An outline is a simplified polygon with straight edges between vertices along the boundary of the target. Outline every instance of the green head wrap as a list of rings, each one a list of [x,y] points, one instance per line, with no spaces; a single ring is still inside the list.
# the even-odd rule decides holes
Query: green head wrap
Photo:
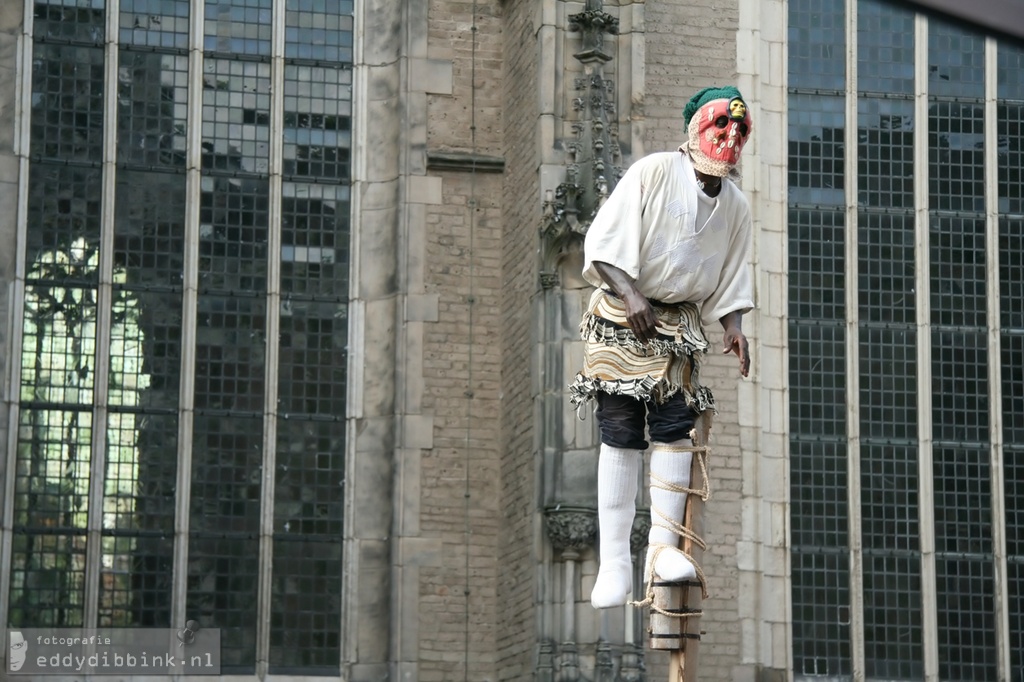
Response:
[[[732,86],[724,87],[707,87],[697,92],[686,105],[683,111],[685,125],[689,126],[690,121],[695,113],[705,104],[712,101],[720,99],[724,99],[743,98],[738,89]]]

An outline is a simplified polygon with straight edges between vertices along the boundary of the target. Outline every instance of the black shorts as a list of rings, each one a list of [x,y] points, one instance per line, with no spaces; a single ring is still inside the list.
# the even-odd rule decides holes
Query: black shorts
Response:
[[[661,404],[652,400],[646,402],[630,396],[597,392],[598,407],[596,415],[602,443],[614,447],[644,450],[649,445],[645,437],[645,423],[653,442],[669,443],[688,437],[694,426],[698,413],[688,405],[682,392],[677,393]]]

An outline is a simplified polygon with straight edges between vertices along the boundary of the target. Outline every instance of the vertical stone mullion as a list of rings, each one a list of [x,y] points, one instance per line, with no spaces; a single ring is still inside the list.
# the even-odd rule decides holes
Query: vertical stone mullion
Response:
[[[1010,634],[1008,603],[1009,597],[1006,542],[1006,517],[1004,465],[1000,326],[1001,322],[998,183],[994,181],[998,176],[998,132],[996,123],[998,114],[998,64],[997,41],[991,37],[986,40],[985,57],[985,116],[984,143],[986,230],[986,278],[989,406],[992,406],[989,422],[994,593],[993,597],[996,634],[996,666],[999,682],[1007,682],[1011,677]]]
[[[273,555],[274,509],[279,355],[280,345],[280,305],[283,142],[284,88],[285,0],[278,0],[274,3],[272,19],[271,72],[270,154],[269,163],[268,258],[266,320],[266,362],[263,431],[263,454],[259,556],[258,611],[256,653],[257,674],[262,678],[266,675],[269,666]]]
[[[18,446],[18,431],[26,267],[26,256],[30,134],[31,122],[29,114],[31,105],[32,70],[26,66],[32,64],[33,52],[32,32],[34,3],[29,0],[24,0],[22,28],[18,41],[16,78],[15,83],[13,151],[18,163],[17,214],[14,271],[15,275],[9,302],[11,312],[10,316],[8,369],[2,397],[8,415],[8,426],[4,468],[0,472],[3,483],[0,535],[0,622],[8,624],[10,584],[13,541],[14,499]],[[0,650],[0,664],[6,665],[7,649],[3,646]]]
[[[856,151],[858,147],[857,88],[857,0],[846,0],[846,40],[847,44],[845,110],[845,179],[846,223],[845,257],[846,367],[848,486],[848,530],[850,561],[849,575],[851,607],[850,617],[851,663],[854,682],[865,680],[864,585],[861,500],[860,423],[859,308],[858,172]]]
[[[914,203],[915,211],[915,292],[917,362],[919,466],[919,525],[921,560],[922,634],[925,680],[931,682],[938,680],[939,668],[934,505],[934,488],[931,337],[930,311],[929,222],[929,183],[928,22],[924,15],[918,14],[915,19],[914,59],[915,69]]]
[[[104,489],[105,485],[110,353],[113,295],[113,243],[116,178],[118,40],[119,0],[107,0],[104,51],[104,95],[101,218],[95,347],[95,380],[93,396],[90,467],[83,624],[87,627],[98,626],[98,616],[101,568]]]
[[[186,190],[185,245],[183,283],[183,300],[177,474],[171,611],[172,625],[183,626],[187,619],[186,611],[188,568],[189,514],[191,487],[194,405],[199,254],[199,207],[201,203],[201,161],[203,86],[203,22],[205,6],[204,0],[192,0],[190,7],[186,153]]]

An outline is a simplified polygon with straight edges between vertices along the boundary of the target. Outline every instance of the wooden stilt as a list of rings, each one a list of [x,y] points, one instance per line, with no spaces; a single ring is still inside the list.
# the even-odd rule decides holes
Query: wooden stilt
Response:
[[[703,587],[698,580],[680,583],[657,582],[653,584],[653,599],[649,635],[649,648],[671,651],[669,682],[697,682],[698,653],[701,635],[700,614],[703,607]],[[704,536],[704,501],[700,495],[689,493],[687,497],[682,524],[699,538]],[[706,449],[711,425],[711,414],[707,412],[699,417],[695,426],[694,447]],[[707,459],[695,452],[691,466],[691,481],[689,487],[694,490],[702,490],[705,485],[705,468],[700,464]],[[680,544],[681,549],[691,557],[698,566],[703,562],[703,548],[691,539],[683,537]]]

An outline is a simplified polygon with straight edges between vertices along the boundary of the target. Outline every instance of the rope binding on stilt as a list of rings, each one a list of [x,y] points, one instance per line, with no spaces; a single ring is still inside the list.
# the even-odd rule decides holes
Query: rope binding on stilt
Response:
[[[678,546],[659,543],[650,546],[655,549],[645,568],[645,598],[641,601],[631,601],[630,604],[636,607],[646,607],[664,616],[676,618],[703,616],[702,611],[688,611],[684,613],[664,610],[654,604],[654,594],[655,578],[654,567],[660,553],[667,550],[679,553],[694,567],[702,592],[703,600],[709,597],[705,575],[701,567],[693,557]],[[696,458],[703,483],[699,489],[673,484],[651,473],[652,487],[677,493],[697,495],[705,504],[711,497],[707,458],[711,449],[706,444],[689,446],[663,446],[667,451],[680,453],[689,452]],[[655,524],[655,526],[669,530],[684,540],[688,540],[703,551],[707,551],[707,543],[695,533],[680,522],[670,519],[661,510],[652,506],[652,518],[655,511],[671,525]],[[690,436],[696,437],[696,429]]]

